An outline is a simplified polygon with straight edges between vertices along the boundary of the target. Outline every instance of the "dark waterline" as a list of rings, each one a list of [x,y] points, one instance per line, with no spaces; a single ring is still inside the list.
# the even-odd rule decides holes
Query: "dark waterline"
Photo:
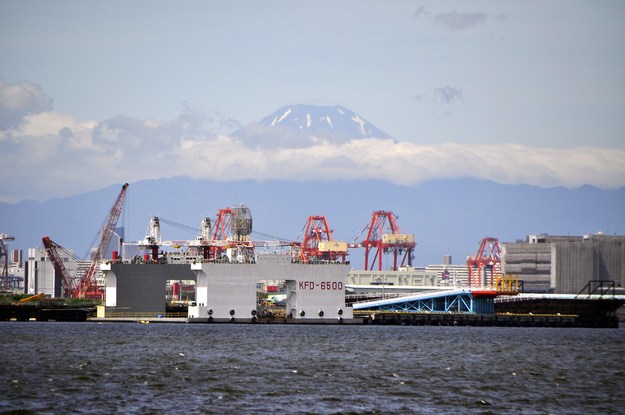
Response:
[[[232,325],[103,323],[73,323],[1,322],[0,329],[3,351],[0,358],[0,413],[16,411],[21,414],[111,413],[355,413],[414,413],[437,414],[453,413],[576,414],[625,414],[625,329],[363,326]]]

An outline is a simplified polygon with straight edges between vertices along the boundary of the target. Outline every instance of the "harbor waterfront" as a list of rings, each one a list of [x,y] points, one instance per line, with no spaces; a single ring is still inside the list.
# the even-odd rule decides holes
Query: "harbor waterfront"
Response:
[[[95,303],[75,301],[67,302],[43,299],[32,301],[27,297],[17,302],[0,304],[0,321],[33,321],[82,322],[86,321],[103,322],[180,323],[273,324],[340,324],[463,326],[547,327],[617,328],[625,319],[624,295],[604,296],[600,295],[582,296],[519,294],[512,297],[506,296],[483,303],[478,303],[481,292],[475,300],[470,290],[448,291],[414,295],[406,295],[366,302],[353,303],[355,296],[346,296],[345,312],[338,316],[318,316],[304,319],[286,315],[285,308],[272,307],[270,313],[265,312],[241,318],[217,319],[192,317],[186,305],[170,305],[157,312],[119,310]],[[475,301],[479,307],[489,306],[493,308],[488,312],[478,312],[472,305]]]
[[[439,414],[444,413],[549,413],[568,414],[587,413],[618,414],[625,408],[625,329],[462,327],[343,325],[299,325],[163,324],[0,322],[4,348],[0,362],[0,413],[211,413],[409,413]]]
[[[46,249],[29,251],[28,271],[36,271],[26,278],[29,296],[0,308],[0,320],[77,321],[95,317],[100,321],[150,321],[163,318],[185,319],[195,323],[232,323],[375,324],[580,327],[618,327],[617,311],[624,303],[622,261],[625,254],[625,237],[601,234],[573,237],[533,235],[520,247],[510,248],[510,258],[506,259],[508,248],[493,237],[483,237],[476,255],[468,257],[465,266],[452,265],[451,255],[444,256],[441,266],[415,267],[412,263],[416,244],[413,234],[400,232],[394,212],[382,210],[374,211],[362,241],[359,236],[351,243],[334,240],[326,215],[311,215],[305,225],[301,242],[274,238],[268,241],[254,240],[251,209],[242,204],[219,210],[215,222],[206,216],[202,220],[195,240],[168,240],[161,239],[161,217],[152,216],[144,240],[128,243],[120,236],[110,255],[105,255],[121,212],[128,184],[124,184],[100,231],[102,237],[92,260],[70,266],[64,248],[46,236],[41,239]],[[363,271],[353,267],[347,257],[354,248],[365,248]],[[66,307],[64,300],[91,301],[92,307]],[[528,274],[527,260],[536,262],[530,279]],[[503,272],[504,264],[511,270],[519,273]]]
[[[318,318],[308,319],[295,319],[280,315],[254,317],[246,319],[233,319],[220,322],[225,324],[289,324],[360,325],[364,324],[385,325],[472,326],[535,327],[573,327],[596,328],[618,328],[625,310],[622,299],[605,299],[543,300],[530,297],[527,301],[521,301],[509,303],[495,303],[495,314],[479,314],[463,312],[448,312],[376,310],[357,311],[352,318],[343,320]],[[220,321],[208,319],[188,318],[187,307],[168,308],[164,314],[126,312],[108,313],[106,317],[102,317],[105,313],[105,306],[83,306],[41,303],[25,305],[21,304],[0,304],[0,321],[12,321],[95,322],[161,323],[189,323],[212,324]]]

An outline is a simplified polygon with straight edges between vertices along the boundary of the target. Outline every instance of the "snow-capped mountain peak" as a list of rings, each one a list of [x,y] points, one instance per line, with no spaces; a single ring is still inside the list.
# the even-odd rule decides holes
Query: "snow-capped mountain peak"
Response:
[[[291,112],[291,108],[289,107],[285,113],[280,116],[276,116],[273,120],[272,119],[271,126],[274,126],[279,123],[283,121]]]
[[[308,135],[317,136],[337,136],[350,139],[375,137],[380,138],[390,138],[389,135],[370,123],[358,114],[342,106],[291,105],[281,108],[260,121],[261,125],[273,127],[280,126],[294,130],[304,132]]]

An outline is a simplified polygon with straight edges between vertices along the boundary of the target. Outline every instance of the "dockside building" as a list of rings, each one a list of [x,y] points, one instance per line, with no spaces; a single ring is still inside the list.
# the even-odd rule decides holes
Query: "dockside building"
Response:
[[[616,288],[625,288],[625,236],[609,235],[598,233],[593,235],[571,236],[530,235],[523,241],[502,244],[502,272],[508,274],[516,274],[523,283],[525,292],[549,292],[565,294],[577,294],[591,281],[614,281]]]

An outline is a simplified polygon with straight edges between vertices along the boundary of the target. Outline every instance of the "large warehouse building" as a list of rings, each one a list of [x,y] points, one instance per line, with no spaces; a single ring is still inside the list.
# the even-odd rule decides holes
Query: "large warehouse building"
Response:
[[[569,236],[531,235],[524,241],[502,244],[502,273],[517,274],[519,279],[524,282],[524,291],[529,292],[550,292],[567,294],[578,294],[591,280],[598,281],[614,281],[616,288],[625,287],[625,236],[610,236],[599,233],[594,235]]]

